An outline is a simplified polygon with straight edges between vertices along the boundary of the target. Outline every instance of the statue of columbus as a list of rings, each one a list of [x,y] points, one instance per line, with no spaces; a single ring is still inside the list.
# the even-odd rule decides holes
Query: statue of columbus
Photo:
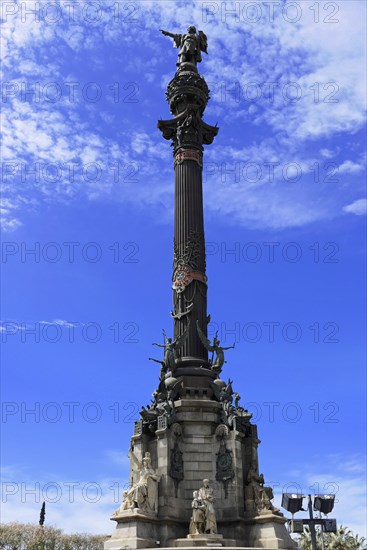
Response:
[[[196,68],[197,63],[202,61],[201,51],[208,53],[207,49],[208,47],[206,34],[202,31],[196,32],[196,26],[189,26],[186,34],[175,34],[161,29],[162,34],[173,38],[175,47],[179,48],[177,67],[181,67],[185,63],[193,64]]]

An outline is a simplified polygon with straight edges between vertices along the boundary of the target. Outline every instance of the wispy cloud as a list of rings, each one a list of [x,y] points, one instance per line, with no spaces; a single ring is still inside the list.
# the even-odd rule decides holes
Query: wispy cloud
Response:
[[[350,204],[343,207],[343,211],[354,214],[359,216],[361,215],[365,215],[367,212],[367,199],[363,198],[357,200]]]
[[[59,319],[55,319],[52,321],[47,321],[43,320],[32,322],[33,323],[22,321],[22,322],[15,320],[6,320],[0,321],[0,331],[4,331],[3,332],[16,330],[25,331],[35,327],[37,324],[42,325],[59,325],[60,327],[71,328],[79,327],[85,324],[81,322],[72,322],[65,320]]]
[[[122,493],[129,481],[129,474],[125,464],[121,469],[121,474],[114,477],[95,476],[91,479],[63,477],[60,472],[54,474],[50,473],[35,477],[30,474],[29,469],[19,465],[5,465],[2,469],[2,523],[14,521],[36,523],[39,517],[39,513],[42,502],[46,502],[47,523],[62,529],[67,533],[84,532],[96,534],[110,534],[116,525],[110,521],[111,514],[119,505],[122,499]],[[111,457],[116,451],[106,451],[106,463],[115,462]]]
[[[272,22],[267,11],[255,22],[222,16],[219,2],[212,15],[204,14],[202,2],[192,2],[189,18],[204,27],[209,39],[209,56],[205,58],[205,74],[212,90],[212,98],[208,110],[208,120],[218,117],[222,131],[231,139],[206,151],[206,161],[219,163],[254,162],[264,169],[263,162],[296,163],[305,171],[322,160],[333,159],[339,174],[346,177],[341,186],[334,185],[332,197],[303,177],[308,187],[283,185],[282,167],[274,169],[274,182],[252,185],[250,180],[244,180],[241,187],[224,185],[222,179],[212,177],[210,194],[205,204],[213,215],[227,218],[230,212],[237,223],[250,227],[283,228],[304,225],[338,216],[350,206],[343,207],[361,188],[364,165],[357,150],[346,159],[338,142],[340,135],[352,137],[366,122],[364,69],[365,53],[363,23],[366,5],[353,1],[341,2],[336,24],[315,23],[315,12],[304,8],[300,20],[293,25],[282,16],[282,9],[275,10]],[[175,54],[157,31],[159,27],[179,31],[187,26],[187,6],[178,1],[135,3],[134,35],[114,19],[116,3],[106,0],[101,8],[101,17],[93,24],[80,17],[72,25],[69,21],[67,3],[60,0],[57,4],[63,15],[56,25],[27,16],[22,22],[21,9],[4,23],[5,82],[16,86],[9,89],[3,106],[4,160],[8,162],[3,179],[5,202],[2,212],[4,230],[15,231],[22,223],[22,210],[41,209],[43,202],[51,203],[106,199],[128,203],[137,208],[171,204],[173,195],[171,158],[169,149],[157,132],[153,135],[144,113],[152,110],[148,97],[141,96],[133,117],[118,118],[110,108],[112,99],[102,104],[85,104],[78,93],[74,102],[64,97],[58,102],[22,100],[21,86],[34,87],[37,81],[52,80],[64,87],[65,82],[85,80],[84,64],[92,70],[89,59],[93,58],[93,68],[106,78],[104,47],[115,53],[114,61],[143,81],[149,66],[147,83],[160,80],[163,90],[173,73],[161,76],[158,71],[158,49],[175,59]],[[228,201],[229,190],[237,193],[235,201]],[[321,157],[310,151],[318,143]],[[116,164],[122,170],[116,180]],[[349,40],[352,27],[353,41]]]

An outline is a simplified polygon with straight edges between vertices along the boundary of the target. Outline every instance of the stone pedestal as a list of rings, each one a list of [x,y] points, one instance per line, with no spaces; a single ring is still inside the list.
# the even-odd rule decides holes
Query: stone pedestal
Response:
[[[200,547],[204,548],[207,547],[213,548],[220,547],[231,547],[236,546],[236,541],[233,539],[224,539],[222,535],[218,534],[196,534],[190,535],[183,539],[176,539],[176,546],[185,548]]]
[[[120,550],[127,546],[131,548],[182,547],[229,547],[291,550],[296,547],[286,529],[284,516],[265,509],[261,514],[253,513],[252,491],[245,491],[250,465],[257,461],[257,427],[247,422],[238,422],[234,419],[231,427],[223,424],[222,405],[195,388],[189,375],[182,399],[175,400],[175,423],[161,422],[155,432],[143,430],[133,436],[134,453],[141,461],[145,452],[149,451],[152,458],[152,466],[159,476],[158,491],[158,510],[156,515],[149,515],[136,508],[132,510],[122,511],[111,519],[117,522],[117,527],[111,539],[105,543],[105,550]],[[193,490],[199,490],[205,478],[209,479],[215,495],[214,505],[219,535],[188,535],[192,509]],[[219,459],[225,455],[225,471]],[[228,475],[228,479],[222,479],[223,472]],[[131,478],[136,476],[132,467]],[[193,399],[196,390],[198,397]]]
[[[126,546],[133,549],[146,548],[156,548],[158,537],[158,518],[144,513],[138,509],[120,512],[118,516],[114,516],[110,519],[117,521],[116,529],[109,540],[104,543],[105,550],[126,550]]]
[[[270,513],[265,513],[244,521],[246,525],[246,536],[245,545],[251,548],[255,547],[271,549],[294,550],[298,545],[292,540],[285,526],[286,520],[283,516]]]
[[[180,548],[186,548],[199,547],[203,548],[207,547],[216,548],[220,548],[223,546],[232,546],[235,541],[231,541],[232,544],[227,545],[223,539],[222,535],[187,535],[186,539],[176,539],[176,545]]]

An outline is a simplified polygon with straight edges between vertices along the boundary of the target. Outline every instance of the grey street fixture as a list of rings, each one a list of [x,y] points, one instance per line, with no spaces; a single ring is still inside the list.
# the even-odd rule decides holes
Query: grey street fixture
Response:
[[[335,499],[335,495],[331,494],[327,494],[325,495],[316,495],[314,499],[314,510],[326,515],[330,513],[333,510],[334,506]]]
[[[312,547],[312,550],[317,550],[316,535],[315,525],[320,525],[322,530],[321,533],[321,537],[323,532],[336,532],[337,528],[336,519],[321,518],[321,514],[327,515],[329,513],[333,510],[335,499],[335,495],[331,494],[327,495],[316,495],[314,498],[314,503],[312,507],[312,499],[311,495],[308,495],[308,505],[309,519],[294,520],[293,518],[294,514],[300,511],[305,511],[301,504],[305,495],[295,494],[283,493],[281,506],[292,514],[291,527],[291,532],[296,533],[302,533],[304,525],[308,525],[310,530]],[[320,512],[320,518],[314,518],[313,514],[313,510]],[[323,541],[322,541],[322,545],[324,548]]]
[[[293,515],[298,512],[302,510],[303,512],[303,500],[306,496],[298,494],[283,493],[282,496],[282,501],[281,506]]]

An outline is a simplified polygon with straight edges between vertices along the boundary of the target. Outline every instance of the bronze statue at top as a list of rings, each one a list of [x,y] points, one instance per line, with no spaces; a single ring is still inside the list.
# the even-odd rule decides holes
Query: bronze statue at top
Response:
[[[202,61],[201,51],[207,54],[208,53],[207,48],[208,47],[206,34],[202,31],[196,32],[196,26],[189,26],[186,34],[175,34],[161,29],[162,34],[173,38],[175,47],[179,48],[177,67],[183,69],[187,68],[187,64],[193,65],[196,68],[198,62]]]

